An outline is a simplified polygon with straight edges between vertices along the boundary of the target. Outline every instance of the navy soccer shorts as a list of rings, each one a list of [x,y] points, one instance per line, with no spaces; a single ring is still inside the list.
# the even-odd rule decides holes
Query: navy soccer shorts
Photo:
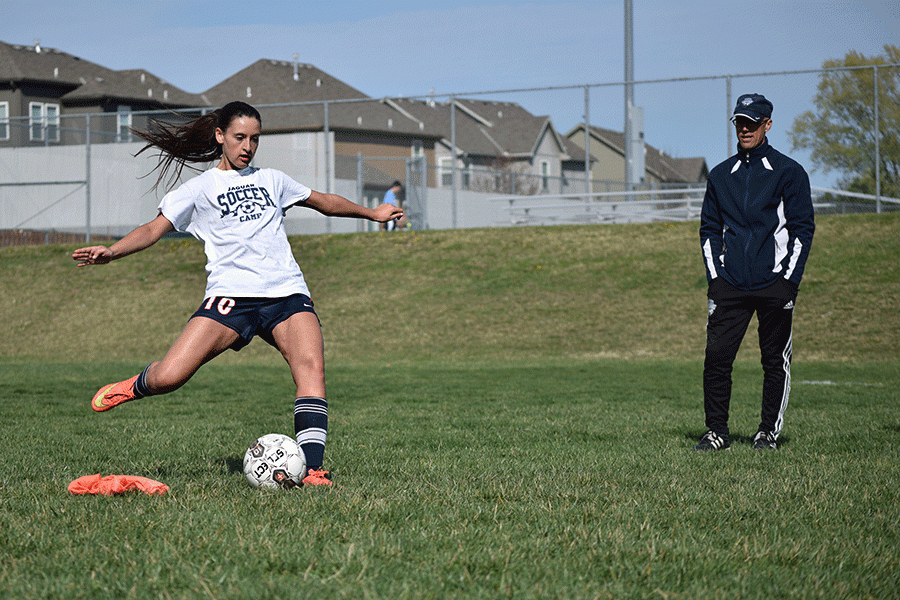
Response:
[[[315,313],[312,300],[304,294],[295,294],[284,298],[234,298],[213,296],[204,300],[200,307],[190,318],[201,316],[212,319],[236,331],[240,337],[232,344],[231,349],[237,351],[248,345],[256,334],[274,347],[272,332],[276,326],[293,315],[303,312]]]

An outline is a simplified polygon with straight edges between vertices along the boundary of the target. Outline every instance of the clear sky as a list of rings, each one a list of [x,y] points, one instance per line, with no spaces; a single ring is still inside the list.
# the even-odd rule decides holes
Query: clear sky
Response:
[[[294,54],[372,97],[440,95],[538,87],[612,83],[624,80],[624,0],[358,0],[302,0],[229,3],[200,0],[148,0],[141,2],[114,0],[3,0],[0,39],[6,43],[52,47],[113,69],[143,68],[188,92],[202,92],[259,59],[293,60]],[[841,59],[852,49],[870,57],[882,53],[885,44],[900,45],[900,2],[873,0],[796,0],[692,1],[634,0],[634,71],[636,81],[818,69],[827,58]],[[710,82],[637,85],[634,102],[644,108],[646,142],[675,156],[704,156],[711,167],[726,157],[728,125],[724,79]],[[817,76],[799,77],[733,78],[733,99],[744,92],[762,92],[776,104],[770,142],[803,162],[803,153],[792,153],[784,134],[799,111],[810,109]],[[562,134],[585,118],[584,91],[472,96],[517,102],[536,115],[549,115]],[[593,88],[589,108],[591,124],[621,131],[624,127],[622,87]],[[822,174],[813,183],[826,184]]]

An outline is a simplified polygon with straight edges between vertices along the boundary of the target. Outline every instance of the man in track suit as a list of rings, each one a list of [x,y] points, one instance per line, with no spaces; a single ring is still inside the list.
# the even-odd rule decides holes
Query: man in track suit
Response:
[[[776,449],[790,390],[790,368],[792,353],[792,319],[798,290],[814,234],[814,216],[808,175],[798,163],[771,147],[765,135],[771,128],[772,103],[760,94],[747,94],[739,98],[732,118],[738,138],[738,152],[710,171],[701,214],[700,238],[709,286],[707,336],[703,379],[705,416],[707,430],[694,450],[722,450],[731,447],[728,419],[732,382],[732,366],[753,314],[757,313],[760,352],[764,375],[760,424],[753,440],[753,449]]]

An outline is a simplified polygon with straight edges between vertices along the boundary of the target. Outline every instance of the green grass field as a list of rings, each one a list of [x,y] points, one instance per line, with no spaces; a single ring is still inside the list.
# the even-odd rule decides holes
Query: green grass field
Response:
[[[900,595],[900,412],[900,329],[896,303],[900,293],[900,215],[821,217],[795,320],[793,391],[778,452],[754,453],[747,442],[758,422],[761,373],[752,329],[736,363],[731,425],[739,440],[729,452],[697,455],[689,450],[703,432],[701,385],[705,289],[695,224],[538,228],[305,237],[291,240],[311,287],[325,334],[331,422],[326,460],[339,486],[267,493],[247,486],[240,468],[244,449],[258,434],[292,430],[292,383],[279,355],[260,341],[215,360],[179,391],[97,415],[87,405],[99,385],[131,375],[164,352],[203,297],[203,251],[194,241],[172,240],[106,267],[77,270],[67,256],[73,246],[0,249],[0,315],[5,329],[0,341],[0,598],[894,598]],[[74,478],[92,473],[144,475],[170,485],[166,496],[72,497],[65,488]]]

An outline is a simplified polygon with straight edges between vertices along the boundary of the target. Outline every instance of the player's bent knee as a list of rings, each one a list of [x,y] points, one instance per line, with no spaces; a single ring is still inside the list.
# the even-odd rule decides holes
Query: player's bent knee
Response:
[[[190,379],[191,373],[184,373],[177,370],[169,369],[158,366],[147,373],[147,381],[149,388],[156,394],[164,394],[172,392],[179,388]]]
[[[298,359],[297,366],[303,371],[311,375],[320,374],[324,375],[324,358],[320,355],[304,355]]]

